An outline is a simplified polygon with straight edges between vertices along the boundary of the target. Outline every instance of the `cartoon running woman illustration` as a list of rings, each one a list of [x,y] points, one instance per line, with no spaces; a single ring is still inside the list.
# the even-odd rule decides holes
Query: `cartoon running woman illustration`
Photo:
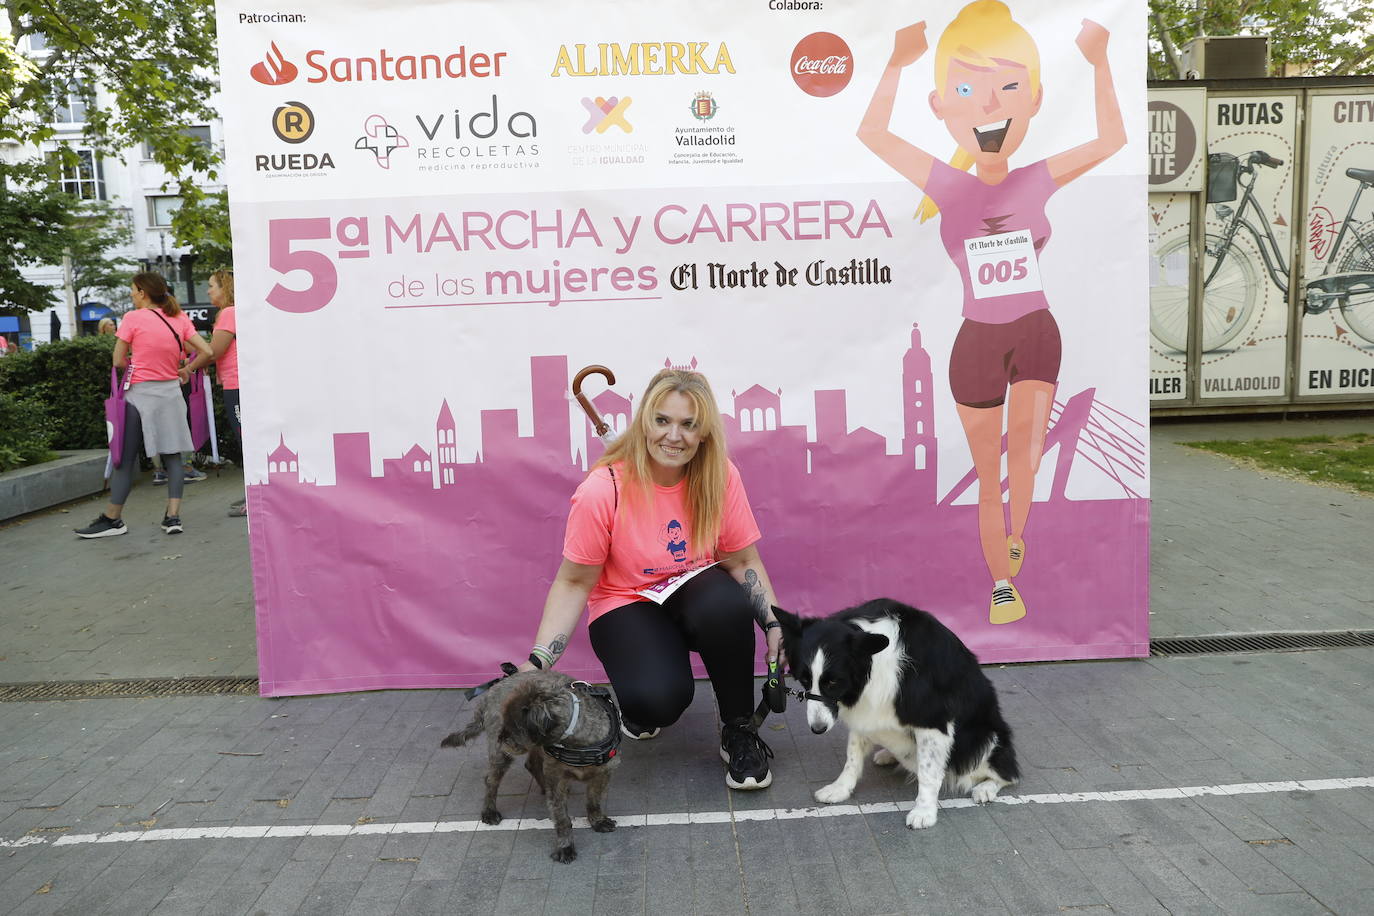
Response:
[[[928,49],[924,21],[895,32],[894,50],[857,133],[862,143],[926,193],[919,214],[922,222],[939,212],[941,241],[963,281],[963,321],[950,353],[949,380],[977,474],[979,531],[982,552],[993,583],[989,620],[996,625],[1024,618],[1027,609],[1013,582],[1028,551],[1024,537],[1060,367],[1061,339],[1042,286],[1038,259],[1051,231],[1043,208],[1053,192],[1110,157],[1125,144],[1125,133],[1107,58],[1108,32],[1086,18],[1075,43],[1094,70],[1097,138],[1033,164],[1011,169],[1008,159],[1020,146],[1043,99],[1038,51],[1033,39],[999,0],[976,0],[964,7],[939,39],[935,55],[935,88],[928,100],[959,148],[948,165],[888,130],[902,69],[919,60]],[[1004,403],[1010,514],[1008,527],[1000,493]]]

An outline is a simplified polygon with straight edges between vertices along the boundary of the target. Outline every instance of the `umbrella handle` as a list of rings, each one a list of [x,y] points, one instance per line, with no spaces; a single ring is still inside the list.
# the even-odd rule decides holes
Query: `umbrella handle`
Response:
[[[615,376],[609,368],[599,365],[590,365],[580,370],[575,376],[572,383],[572,393],[593,426],[598,436],[604,436],[610,429],[581,390],[581,384],[588,375],[596,374],[604,377],[609,385],[615,385]]]

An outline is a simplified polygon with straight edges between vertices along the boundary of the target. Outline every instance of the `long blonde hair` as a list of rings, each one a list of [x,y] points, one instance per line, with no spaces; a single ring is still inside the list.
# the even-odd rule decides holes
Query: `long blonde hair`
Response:
[[[691,401],[700,437],[698,450],[685,469],[686,504],[689,517],[691,550],[696,555],[714,550],[721,526],[728,478],[728,460],[724,429],[715,397],[704,375],[693,371],[663,369],[651,379],[628,427],[607,449],[595,466],[607,466],[622,462],[628,499],[648,502],[652,499],[652,458],[649,453],[648,440],[653,420],[664,399],[672,393],[680,393]]]
[[[224,269],[214,271],[208,279],[216,280],[227,303],[227,307],[233,307],[235,304],[234,287],[234,275],[232,270]]]
[[[975,0],[962,9],[946,29],[938,42],[934,59],[936,94],[943,97],[947,85],[949,66],[955,60],[976,67],[992,67],[999,61],[1014,61],[1027,67],[1029,88],[1034,94],[1040,91],[1040,60],[1037,45],[1028,32],[1012,18],[1008,7],[999,0]],[[948,163],[953,167],[967,172],[974,163],[973,155],[958,146]],[[922,223],[939,213],[938,206],[926,195],[918,208],[916,215]]]

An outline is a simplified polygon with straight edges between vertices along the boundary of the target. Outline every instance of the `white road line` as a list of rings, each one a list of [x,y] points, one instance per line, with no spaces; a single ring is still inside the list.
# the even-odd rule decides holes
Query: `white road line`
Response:
[[[276,838],[496,831],[553,830],[551,820],[510,818],[495,826],[476,821],[443,821],[433,822],[179,828],[115,831],[102,834],[60,835],[32,834],[13,840],[0,840],[0,848],[18,848],[42,845],[65,846],[134,842],[221,839],[269,839]],[[1374,777],[1343,778],[1093,792],[998,796],[993,803],[1010,806],[1033,804],[1043,805],[1175,799],[1212,795],[1225,796],[1366,788],[1374,788]],[[614,815],[619,827],[635,827],[801,819],[897,813],[911,809],[911,801],[746,810],[626,815]],[[975,807],[970,798],[941,799],[938,806],[947,809]],[[573,827],[580,829],[588,827],[585,818],[573,818]]]

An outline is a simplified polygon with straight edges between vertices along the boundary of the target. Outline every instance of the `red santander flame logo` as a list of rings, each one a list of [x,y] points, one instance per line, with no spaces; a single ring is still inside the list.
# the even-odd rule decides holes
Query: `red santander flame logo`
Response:
[[[258,82],[266,85],[275,86],[292,82],[298,74],[298,68],[286,59],[275,43],[271,42],[269,51],[263,61],[254,64],[250,70],[250,75]]]
[[[802,39],[795,47],[791,59],[791,74],[798,87],[810,95],[820,97],[832,96],[843,90],[853,77],[853,62],[851,50],[842,38],[830,32],[815,32]]]

